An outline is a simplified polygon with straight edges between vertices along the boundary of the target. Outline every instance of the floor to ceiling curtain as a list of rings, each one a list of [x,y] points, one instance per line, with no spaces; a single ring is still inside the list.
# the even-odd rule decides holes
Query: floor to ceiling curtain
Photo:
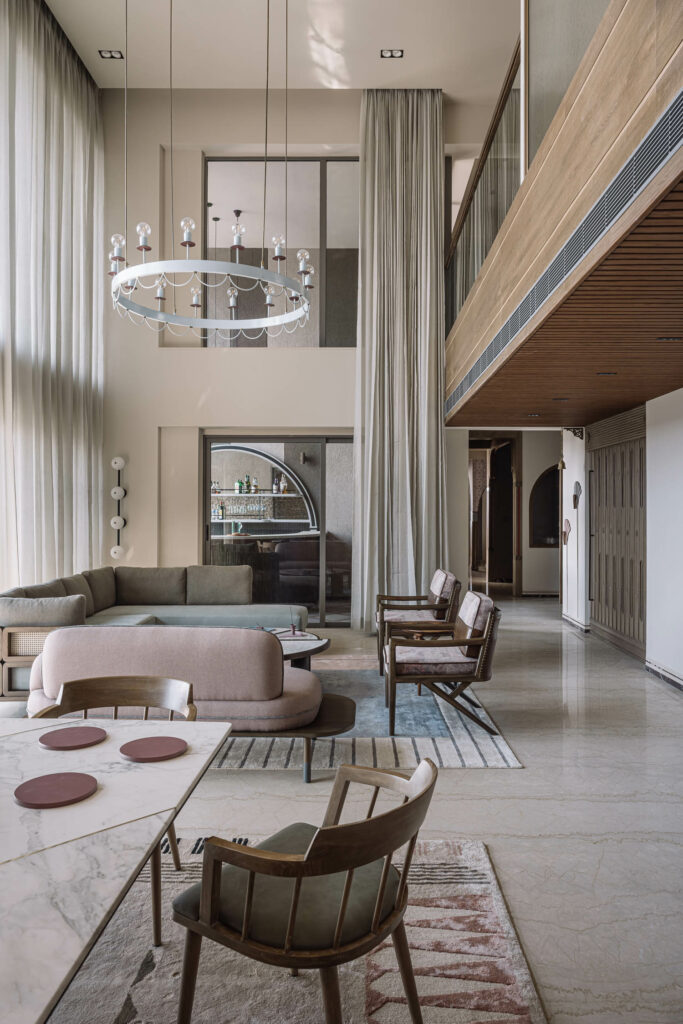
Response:
[[[425,593],[435,568],[446,561],[443,398],[444,394],[444,156],[442,122],[442,95],[440,90],[365,90],[361,112],[359,285],[354,478],[354,557],[352,623],[356,628],[373,630],[376,593]]]
[[[0,403],[0,588],[21,583],[29,584],[101,562],[102,511],[102,267],[106,253],[103,247],[103,148],[99,93],[47,8],[40,0],[0,0]]]

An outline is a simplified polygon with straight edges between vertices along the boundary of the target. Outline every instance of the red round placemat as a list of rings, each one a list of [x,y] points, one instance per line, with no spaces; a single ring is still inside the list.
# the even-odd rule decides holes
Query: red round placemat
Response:
[[[50,749],[63,751],[83,749],[98,744],[106,738],[107,734],[104,729],[92,726],[73,726],[46,732],[39,737],[39,742],[44,746]]]
[[[45,775],[26,781],[15,789],[14,796],[17,803],[24,807],[35,809],[45,809],[61,807],[80,802],[93,794],[97,789],[98,783],[94,777],[84,773],[66,772]]]
[[[143,763],[167,760],[180,756],[187,750],[187,743],[182,739],[170,736],[156,736],[141,738],[124,744],[120,749],[121,755],[128,760]]]

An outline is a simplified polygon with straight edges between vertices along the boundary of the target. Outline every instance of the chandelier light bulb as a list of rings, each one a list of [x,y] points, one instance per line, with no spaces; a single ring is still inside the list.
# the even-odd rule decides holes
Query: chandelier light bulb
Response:
[[[165,302],[165,287],[166,281],[163,275],[156,279],[155,283],[156,287],[155,299],[160,302]]]
[[[308,262],[310,258],[310,253],[304,249],[300,249],[297,253],[297,259],[299,264],[298,268],[298,272],[301,273],[305,272]]]
[[[233,247],[240,249],[244,249],[243,240],[246,230],[244,226],[237,222],[232,225],[233,241]]]
[[[228,299],[230,308],[236,308],[238,299],[238,291],[236,287],[232,286],[227,291]]]
[[[275,294],[275,290],[273,286],[267,286],[265,290],[265,303],[267,308],[269,309],[274,306],[275,302],[274,298]]]
[[[197,307],[201,305],[201,287],[197,286],[191,288],[191,295],[192,297],[191,304],[193,307]]]
[[[111,250],[108,255],[108,259],[110,266],[108,273],[109,276],[115,276],[118,272],[118,262],[115,257],[115,250]]]
[[[116,233],[112,235],[110,240],[113,247],[112,260],[119,262],[123,262],[125,259],[124,255],[125,239],[123,235],[119,233]]]
[[[313,289],[314,287],[313,279],[315,275],[315,269],[312,265],[307,265],[304,270],[303,275],[303,281],[304,287],[309,289]]]
[[[276,235],[278,236],[273,236],[272,241],[274,248],[274,260],[279,261],[286,259],[286,243],[284,235]]]
[[[149,243],[149,240],[152,230],[149,224],[145,222],[139,222],[136,227],[136,232],[138,235],[138,244],[137,249],[140,251],[150,251],[151,247]]]
[[[195,244],[192,240],[192,233],[196,227],[195,221],[190,217],[184,217],[180,223],[180,227],[183,232],[183,238],[181,245],[185,247],[194,247]]]

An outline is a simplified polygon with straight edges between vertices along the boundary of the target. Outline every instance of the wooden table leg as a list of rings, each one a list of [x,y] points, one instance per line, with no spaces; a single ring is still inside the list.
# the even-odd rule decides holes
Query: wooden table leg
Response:
[[[154,849],[150,858],[150,867],[152,891],[152,908],[153,942],[154,946],[161,946],[161,848],[160,843]]]
[[[172,822],[167,829],[167,836],[174,865],[175,871],[181,871],[182,869],[177,839],[174,826]]]

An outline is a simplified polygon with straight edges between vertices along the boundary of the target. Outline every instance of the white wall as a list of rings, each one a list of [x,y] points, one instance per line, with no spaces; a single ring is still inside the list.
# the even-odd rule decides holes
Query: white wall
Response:
[[[522,594],[559,594],[559,551],[555,548],[532,548],[529,544],[529,500],[532,489],[539,476],[549,468],[558,465],[562,452],[562,443],[561,432],[557,430],[547,431],[523,431],[522,436],[522,590]]]
[[[568,429],[562,433],[562,452],[565,467],[562,474],[562,522],[568,519],[571,529],[567,545],[562,546],[562,602],[563,614],[567,619],[585,629],[590,625],[590,611],[588,599],[587,557],[588,499],[585,446],[585,440],[574,436]],[[574,484],[578,482],[581,488],[578,509],[573,508]]]
[[[448,526],[449,563],[448,567],[462,583],[461,597],[469,587],[469,490],[468,467],[469,430],[461,428],[446,428],[446,494]]]
[[[683,515],[683,389],[646,403],[647,551],[647,572],[646,664],[683,683],[683,614],[681,610],[681,580],[683,576],[683,545],[681,535]]]

